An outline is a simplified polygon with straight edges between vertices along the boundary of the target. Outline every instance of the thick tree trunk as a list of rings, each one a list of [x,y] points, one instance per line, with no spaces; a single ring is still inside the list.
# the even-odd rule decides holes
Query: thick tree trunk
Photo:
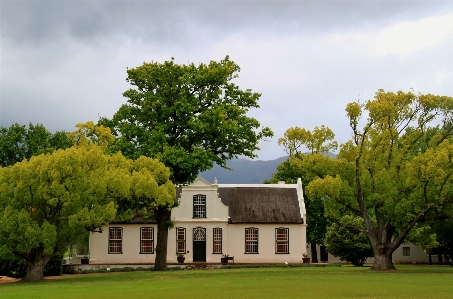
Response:
[[[156,253],[154,270],[163,271],[167,270],[167,254],[168,232],[168,222],[171,218],[171,211],[166,210],[158,210],[156,219],[158,224],[157,235]]]
[[[26,275],[23,277],[21,281],[26,282],[34,282],[39,281],[43,279],[44,269],[47,263],[51,258],[51,256],[45,255],[47,256],[43,256],[43,250],[38,250],[33,252],[29,255]]]
[[[374,263],[372,267],[372,269],[379,270],[395,270],[395,268],[392,261],[392,251],[387,251],[380,253],[375,251]]]
[[[317,243],[312,243],[310,244],[311,250],[311,257],[312,263],[318,263],[317,249],[316,244]]]
[[[440,247],[438,247],[438,251],[437,255],[438,259],[438,263],[439,265],[443,265],[442,254],[441,252],[442,248]]]

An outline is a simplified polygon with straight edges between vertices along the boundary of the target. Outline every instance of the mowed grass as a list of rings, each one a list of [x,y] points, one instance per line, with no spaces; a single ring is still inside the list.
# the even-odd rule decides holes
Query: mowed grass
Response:
[[[371,271],[368,267],[359,268],[345,266],[341,267],[317,267],[234,269],[172,271],[162,272],[138,272],[65,276],[61,279],[32,283],[0,284],[0,299],[16,298],[109,298],[234,298],[453,298],[453,267],[443,266],[398,266],[398,271],[382,272]]]

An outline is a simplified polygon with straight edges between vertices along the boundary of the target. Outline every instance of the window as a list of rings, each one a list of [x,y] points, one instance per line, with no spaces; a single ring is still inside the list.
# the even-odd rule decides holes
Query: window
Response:
[[[213,253],[222,253],[222,229],[220,228],[213,228]]]
[[[194,195],[193,198],[193,218],[206,218],[206,195]]]
[[[154,252],[154,229],[151,227],[142,227],[140,230],[141,234],[140,245],[140,253],[149,253],[153,254]]]
[[[177,244],[176,249],[177,247],[177,253],[186,253],[186,229],[184,228],[178,227],[176,230],[177,237],[176,235]]]
[[[109,253],[121,254],[122,252],[122,228],[120,227],[112,227],[110,228],[109,229]]]
[[[246,228],[245,231],[245,253],[253,253],[257,254],[258,252],[258,228]]]
[[[403,256],[410,256],[410,247],[403,247]]]
[[[276,228],[276,253],[289,253],[289,229],[287,228]]]

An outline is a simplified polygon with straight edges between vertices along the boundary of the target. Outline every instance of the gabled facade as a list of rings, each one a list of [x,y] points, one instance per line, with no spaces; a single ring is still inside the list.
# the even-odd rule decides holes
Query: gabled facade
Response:
[[[301,181],[296,184],[217,184],[216,181],[212,184],[201,178],[197,178],[192,184],[178,189],[179,206],[172,211],[172,218],[175,223],[175,228],[169,231],[167,258],[168,263],[177,263],[177,254],[184,254],[186,262],[204,262],[219,263],[222,255],[234,256],[235,263],[276,263],[285,262],[292,263],[301,262],[302,255],[307,252],[306,231],[306,214]],[[157,236],[157,223],[132,223],[130,224],[113,224],[103,227],[103,233],[92,233],[90,240],[90,254],[92,263],[153,263],[155,259],[154,247]]]

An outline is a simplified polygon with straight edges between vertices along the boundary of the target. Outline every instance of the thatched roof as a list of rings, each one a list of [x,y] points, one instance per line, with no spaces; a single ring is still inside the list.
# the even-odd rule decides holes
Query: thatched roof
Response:
[[[296,188],[249,187],[219,187],[218,192],[222,202],[229,207],[230,223],[304,223],[301,216]]]

